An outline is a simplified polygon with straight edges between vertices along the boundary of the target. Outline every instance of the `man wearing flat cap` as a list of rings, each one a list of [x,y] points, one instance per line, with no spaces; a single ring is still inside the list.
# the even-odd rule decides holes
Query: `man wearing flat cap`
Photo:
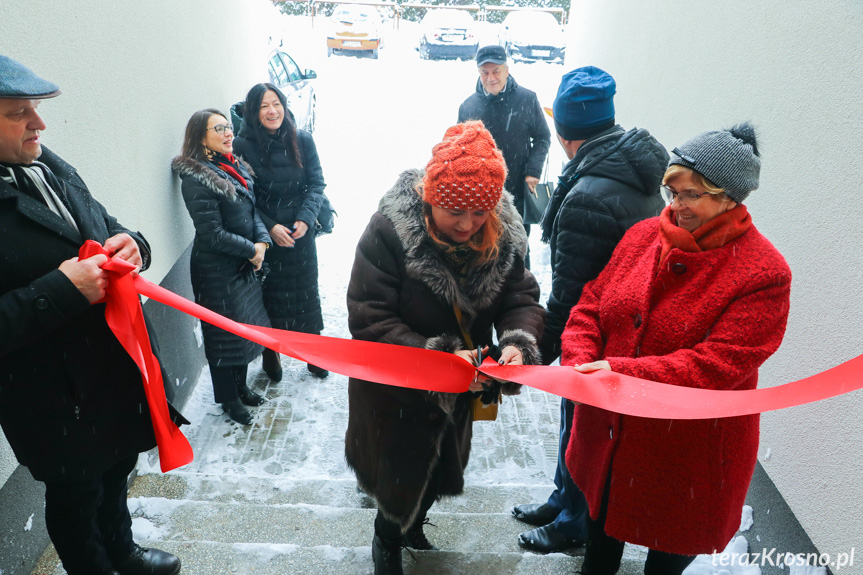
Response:
[[[136,463],[138,454],[156,445],[140,371],[106,324],[104,304],[98,303],[105,295],[106,275],[100,268],[107,256],[97,255],[82,261],[75,256],[87,238],[99,242],[111,253],[143,270],[149,263],[149,247],[144,237],[121,226],[91,195],[75,169],[41,144],[41,132],[47,127],[36,110],[43,100],[57,96],[60,89],[13,59],[0,55],[0,263],[0,425],[19,462],[45,485],[45,515],[48,532],[68,575],[174,575],[180,571],[179,558],[159,550],[142,548],[133,542],[127,500],[127,480]]]
[[[544,365],[550,364],[561,355],[561,336],[572,309],[578,302],[585,284],[596,278],[609,261],[616,245],[631,226],[644,219],[658,215],[664,206],[660,193],[661,180],[669,159],[666,149],[645,129],[625,129],[615,123],[614,97],[617,85],[611,75],[597,67],[587,66],[572,71],[563,76],[552,110],[557,137],[569,160],[565,167],[542,220],[542,240],[550,245],[552,273],[551,293],[547,303],[547,320],[541,344]],[[565,458],[573,417],[574,403],[564,398],[561,403],[561,432],[558,463],[555,479],[556,488],[546,503],[518,505],[512,510],[517,519],[539,527],[520,534],[519,541],[524,547],[541,552],[554,552],[584,544],[587,537],[587,506],[584,496],[574,483],[566,467]]]
[[[476,59],[479,75],[474,93],[461,104],[458,115],[458,123],[470,120],[481,120],[492,135],[503,155],[508,172],[504,188],[514,196],[514,203],[519,214],[524,216],[524,193],[533,193],[541,175],[550,144],[550,132],[535,92],[519,85],[509,73],[505,50],[502,46],[491,45],[479,48]],[[529,268],[529,257],[525,258],[525,265]],[[525,230],[529,234],[530,226],[525,224]]]

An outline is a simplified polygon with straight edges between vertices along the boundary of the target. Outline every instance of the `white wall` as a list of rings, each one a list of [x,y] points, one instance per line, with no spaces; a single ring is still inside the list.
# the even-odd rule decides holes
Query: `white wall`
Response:
[[[105,0],[80,0],[60,2],[45,0],[0,0],[2,27],[0,53],[19,60],[41,76],[60,85],[63,95],[43,102],[39,109],[47,124],[42,142],[76,167],[94,194],[126,227],[143,232],[153,247],[154,263],[144,277],[158,284],[193,238],[192,226],[169,167],[171,158],[179,153],[186,123],[193,112],[206,107],[221,108],[227,115],[230,105],[242,99],[254,83],[267,80],[266,63],[270,35],[278,42],[282,17],[267,0],[149,0],[145,2],[109,2]],[[16,467],[4,438],[0,437],[0,487]]]
[[[863,353],[863,202],[860,190],[863,178],[863,4],[855,0],[728,0],[721,2],[682,0],[573,0],[566,70],[591,63],[610,72],[617,81],[616,114],[621,125],[648,128],[670,149],[699,132],[751,119],[759,129],[763,160],[761,187],[747,201],[755,224],[787,258],[793,273],[791,319],[782,348],[761,370],[761,386],[773,386],[809,376]],[[863,541],[863,498],[859,489],[863,470],[863,394],[856,392],[839,398],[762,416],[761,462],[821,552],[844,552]]]

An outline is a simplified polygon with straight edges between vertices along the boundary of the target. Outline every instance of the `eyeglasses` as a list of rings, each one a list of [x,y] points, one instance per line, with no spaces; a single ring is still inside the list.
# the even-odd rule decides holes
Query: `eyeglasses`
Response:
[[[673,190],[668,186],[663,184],[662,187],[669,204],[673,203],[676,199],[681,205],[688,206],[693,204],[703,197],[711,194],[704,192],[706,193],[684,192],[680,193]]]
[[[211,128],[207,128],[207,130],[214,130],[218,134],[223,134],[224,132],[229,130],[233,132],[233,124],[218,124]]]

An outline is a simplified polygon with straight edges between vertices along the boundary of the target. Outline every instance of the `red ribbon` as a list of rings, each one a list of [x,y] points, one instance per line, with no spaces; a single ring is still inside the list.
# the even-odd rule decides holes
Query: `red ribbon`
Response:
[[[831,369],[792,383],[774,387],[751,390],[707,390],[660,383],[603,370],[586,374],[574,371],[571,367],[549,366],[500,366],[488,359],[477,371],[494,378],[519,383],[579,402],[623,414],[660,419],[707,419],[753,414],[805,404],[837,396],[863,387],[863,355]],[[475,376],[477,368],[453,354],[410,347],[297,333],[236,323],[137,276],[134,284],[141,294],[219,327],[292,357],[347,376],[397,386],[441,392],[465,392]]]
[[[306,334],[243,324],[228,319],[146,280],[140,276],[131,277],[128,272],[135,267],[121,260],[110,259],[103,267],[109,274],[106,317],[112,330],[141,370],[158,445],[162,470],[167,471],[192,461],[192,452],[188,442],[169,417],[159,365],[151,350],[138,297],[142,295],[186,313],[220,328],[294,358],[347,376],[389,385],[439,392],[458,393],[466,391],[477,371],[500,380],[512,381],[578,402],[623,414],[649,418],[674,419],[709,419],[753,414],[811,403],[860,389],[863,385],[863,356],[859,356],[824,372],[781,386],[750,390],[709,390],[658,383],[604,370],[583,374],[569,367],[535,366],[500,366],[488,358],[479,368],[453,354],[419,348]],[[106,251],[94,242],[88,242],[81,250],[81,259]]]
[[[97,242],[89,240],[79,250],[79,259],[83,260],[102,253],[110,258],[101,268],[109,273],[108,286],[104,300],[106,304],[105,318],[110,328],[140,370],[158,448],[161,470],[166,472],[189,463],[193,460],[193,451],[188,441],[170,417],[160,365],[152,350],[139,298],[130,272],[134,270],[135,266],[121,259],[114,258]]]

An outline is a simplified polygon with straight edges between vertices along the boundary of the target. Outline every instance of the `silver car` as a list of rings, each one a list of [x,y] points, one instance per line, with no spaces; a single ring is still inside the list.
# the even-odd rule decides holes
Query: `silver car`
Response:
[[[471,59],[475,57],[478,47],[478,39],[474,30],[474,21],[471,15],[464,10],[450,9],[430,9],[421,22],[421,30],[418,50],[422,59],[452,58]]]
[[[509,58],[515,61],[547,61],[563,64],[565,57],[565,34],[563,28],[552,14],[537,10],[518,10],[508,14],[504,21],[498,37],[498,44],[506,48]]]
[[[308,69],[302,72],[293,59],[286,53],[277,49],[271,53],[268,63],[268,71],[271,82],[278,87],[286,96],[288,107],[294,116],[297,127],[314,133],[316,118],[316,96],[311,82],[309,81],[317,77],[315,71]]]

